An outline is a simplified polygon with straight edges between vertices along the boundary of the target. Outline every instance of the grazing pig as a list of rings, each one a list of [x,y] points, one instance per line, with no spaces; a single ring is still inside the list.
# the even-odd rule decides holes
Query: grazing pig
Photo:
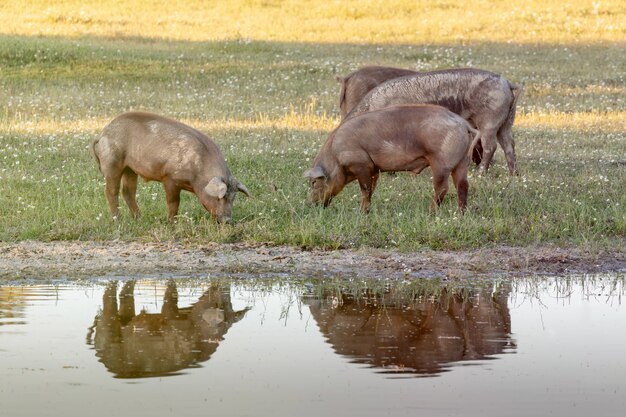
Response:
[[[121,180],[123,197],[130,209],[133,216],[140,215],[136,200],[137,176],[141,176],[146,181],[159,181],[164,185],[168,209],[168,217],[171,221],[177,214],[179,206],[181,190],[186,190],[194,193],[205,208],[220,222],[231,222],[232,205],[238,190],[249,196],[248,190],[232,175],[218,147],[207,136],[195,129],[177,121],[154,114],[142,112],[127,112],[117,117],[106,126],[101,135],[92,142],[91,148],[99,168],[106,180],[105,191],[111,214],[115,220],[118,216],[118,198]]]
[[[412,70],[389,67],[377,66],[367,66],[359,69],[344,77],[338,76],[335,79],[341,84],[340,101],[340,108],[342,120],[356,106],[367,93],[380,84],[391,79],[403,76],[416,74],[418,72]]]
[[[429,165],[432,169],[434,192],[433,207],[440,205],[448,189],[448,178],[451,173],[457,192],[459,209],[463,212],[466,206],[468,187],[467,175],[471,151],[480,137],[480,133],[459,116],[440,106],[430,105],[408,105],[391,107],[358,115],[345,120],[339,127],[332,132],[308,171],[304,175],[310,179],[310,198],[313,203],[323,203],[325,207],[347,184],[356,179],[359,183],[362,196],[361,208],[365,212],[369,211],[371,198],[380,172],[393,171],[409,171],[418,174]]]
[[[381,84],[369,92],[346,117],[351,117],[369,111],[400,104],[414,104],[421,103],[442,105],[467,120],[475,127],[480,130],[483,154],[479,169],[480,175],[487,172],[498,141],[505,152],[508,168],[511,175],[518,175],[512,130],[512,126],[515,118],[516,104],[522,92],[522,86],[512,84],[499,75],[481,69],[449,69],[419,73],[392,79]]]

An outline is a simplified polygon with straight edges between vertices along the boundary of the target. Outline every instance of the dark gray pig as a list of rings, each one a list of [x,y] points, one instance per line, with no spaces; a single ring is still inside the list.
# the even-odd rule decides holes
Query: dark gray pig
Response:
[[[181,190],[186,190],[195,194],[203,206],[220,222],[230,222],[232,217],[232,205],[238,190],[249,196],[245,186],[232,176],[220,150],[207,136],[195,129],[182,123],[159,115],[142,112],[127,112],[117,117],[106,126],[101,135],[93,140],[91,148],[99,168],[106,180],[105,192],[111,214],[114,219],[119,218],[118,199],[121,181],[122,185],[122,194],[133,216],[139,216],[139,209],[136,200],[137,177],[141,176],[145,181],[159,181],[164,185],[168,209],[168,217],[171,221],[178,212]]]
[[[364,66],[344,77],[338,76],[335,79],[341,84],[340,101],[340,108],[342,120],[356,106],[367,93],[380,84],[391,79],[408,75],[416,74],[416,71],[391,67],[375,66]]]
[[[504,150],[510,175],[517,175],[518,171],[512,134],[512,126],[515,118],[516,104],[522,92],[523,86],[512,84],[501,76],[488,71],[477,69],[449,69],[415,74],[392,79],[381,84],[369,92],[347,116],[348,118],[365,112],[394,105],[419,103],[436,104],[443,106],[467,120],[481,132],[483,155],[479,169],[480,175],[487,172],[498,142]]]
[[[432,207],[439,206],[448,190],[448,179],[451,173],[457,192],[459,209],[464,212],[467,200],[469,157],[481,134],[459,116],[440,106],[430,105],[407,105],[391,107],[358,115],[347,119],[331,133],[313,163],[312,168],[303,174],[310,179],[310,202],[327,205],[349,183],[355,180],[359,181],[362,197],[361,207],[364,212],[369,212],[371,199],[380,172],[397,171],[408,171],[418,174],[426,167],[431,167],[435,192]]]

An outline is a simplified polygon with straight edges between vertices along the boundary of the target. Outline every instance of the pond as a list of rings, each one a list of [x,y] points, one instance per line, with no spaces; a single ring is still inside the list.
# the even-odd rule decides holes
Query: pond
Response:
[[[0,285],[0,415],[8,417],[31,416],[384,416],[422,415],[427,416],[622,416],[626,407],[626,309],[621,300],[625,293],[623,273],[586,276],[446,282],[436,280],[402,281],[307,280],[287,277],[265,278],[96,279],[77,283],[62,282],[26,285]]]

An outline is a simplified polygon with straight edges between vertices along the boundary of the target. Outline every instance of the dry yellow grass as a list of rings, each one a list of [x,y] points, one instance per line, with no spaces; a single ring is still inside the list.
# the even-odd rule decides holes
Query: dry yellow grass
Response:
[[[523,129],[535,128],[540,129],[568,129],[583,132],[587,131],[604,132],[626,132],[626,111],[610,112],[573,112],[527,113],[521,114],[516,117],[515,127]],[[260,115],[254,119],[180,119],[184,122],[206,132],[218,130],[260,129],[296,129],[300,131],[329,131],[336,127],[340,121],[339,117],[319,117],[313,113],[292,111],[274,118],[267,115]],[[97,133],[111,120],[107,118],[89,118],[91,119],[69,120],[40,119],[35,122],[26,120],[0,120],[0,130],[17,134],[33,134],[42,135],[58,133],[92,132]]]
[[[146,0],[89,0],[85,1],[17,0],[0,4],[1,32],[6,34],[75,37],[87,36],[110,37],[135,37],[199,41],[242,39],[295,42],[354,43],[437,43],[487,41],[521,43],[555,43],[623,41],[626,37],[626,3],[622,0],[588,1],[531,0],[522,2],[475,0],[464,1],[400,0],[338,0],[334,1],[296,0],[232,0],[226,1],[176,0],[168,1]]]

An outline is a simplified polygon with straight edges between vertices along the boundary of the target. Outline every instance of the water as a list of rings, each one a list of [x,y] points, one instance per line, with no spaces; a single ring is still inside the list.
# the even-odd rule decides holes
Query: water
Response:
[[[586,276],[582,277],[508,280],[458,284],[429,281],[397,283],[372,282],[267,280],[145,280],[97,281],[79,284],[0,286],[0,415],[4,417],[33,416],[402,416],[622,416],[626,407],[626,309],[622,303],[624,275]]]

